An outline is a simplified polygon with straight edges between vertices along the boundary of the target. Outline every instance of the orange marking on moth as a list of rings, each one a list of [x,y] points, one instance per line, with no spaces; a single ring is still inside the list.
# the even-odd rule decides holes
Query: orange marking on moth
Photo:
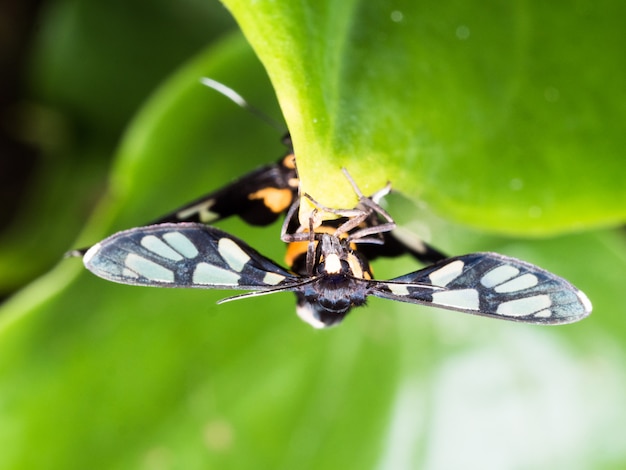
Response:
[[[285,262],[287,266],[292,267],[296,259],[301,256],[306,254],[309,242],[307,241],[299,241],[295,242],[292,242],[288,244],[285,256]]]
[[[295,169],[296,167],[295,160],[295,156],[293,153],[288,155],[284,158],[282,162],[283,166],[284,166],[289,169]]]
[[[363,279],[365,274],[357,257],[353,254],[349,254],[347,260],[353,276],[356,278]]]
[[[283,212],[285,210],[289,207],[292,201],[292,191],[289,189],[265,188],[249,195],[249,200],[262,199],[265,206],[269,208],[272,212],[277,213]]]

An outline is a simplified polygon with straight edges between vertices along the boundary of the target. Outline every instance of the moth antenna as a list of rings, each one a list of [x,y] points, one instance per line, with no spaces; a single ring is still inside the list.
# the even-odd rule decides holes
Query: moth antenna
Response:
[[[201,77],[200,83],[216,91],[232,101],[232,102],[256,116],[283,134],[285,131],[284,126],[259,109],[248,103],[241,95],[231,88],[217,81],[207,77]]]
[[[288,285],[278,286],[275,288],[249,292],[228,297],[221,299],[216,302],[217,304],[221,304],[232,301],[239,300],[246,298],[273,294],[281,292],[285,292],[292,291],[296,288],[316,281],[317,278],[313,277],[312,278],[303,280],[303,281]]]
[[[224,298],[217,301],[216,304],[221,304],[233,301],[251,297],[255,297],[259,296],[268,295],[280,292],[285,292],[285,289],[274,289],[276,290],[271,290],[255,291],[237,295]]]
[[[396,285],[406,287],[418,288],[427,290],[438,291],[444,291],[449,290],[445,287],[439,286],[422,282],[397,282],[392,280],[384,281],[380,281],[374,280],[369,282],[373,284],[384,285],[390,286],[388,285]]]

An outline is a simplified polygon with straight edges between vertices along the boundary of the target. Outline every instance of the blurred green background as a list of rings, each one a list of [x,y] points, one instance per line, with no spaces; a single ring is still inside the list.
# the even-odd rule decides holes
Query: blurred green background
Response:
[[[616,469],[626,467],[625,315],[626,245],[621,225],[626,211],[624,150],[624,9],[619,3],[581,1],[566,5],[454,2],[444,5],[422,2],[275,2],[226,0],[261,62],[221,3],[201,0],[106,2],[62,1],[8,3],[3,12],[2,120],[2,231],[0,235],[0,289],[6,300],[0,312],[0,469],[378,468],[383,469]],[[336,329],[316,332],[296,318],[292,295],[283,294],[214,305],[228,293],[138,288],[107,283],[86,273],[78,259],[60,260],[66,249],[92,244],[114,231],[139,225],[282,154],[281,134],[197,82],[206,75],[230,85],[278,121],[282,111],[293,134],[307,191],[338,207],[350,194],[337,169],[345,164],[368,193],[389,179],[410,198],[390,197],[388,211],[408,228],[449,253],[493,250],[528,260],[565,277],[586,292],[595,306],[592,316],[577,324],[550,328],[508,323],[373,299]],[[279,227],[250,228],[234,220],[219,224],[271,258],[281,261],[284,248],[278,240]],[[410,258],[376,262],[376,277],[387,278],[418,269]]]

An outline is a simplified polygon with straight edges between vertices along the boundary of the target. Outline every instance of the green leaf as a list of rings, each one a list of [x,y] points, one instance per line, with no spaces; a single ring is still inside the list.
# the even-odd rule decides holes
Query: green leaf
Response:
[[[626,461],[624,344],[623,281],[626,276],[626,248],[621,232],[590,233],[531,242],[490,237],[464,229],[444,219],[427,224],[435,244],[454,254],[490,249],[526,259],[567,278],[586,292],[596,307],[591,317],[577,324],[552,328],[521,325],[372,299],[369,306],[353,312],[339,328],[316,332],[296,318],[292,294],[279,294],[216,306],[214,302],[228,293],[139,288],[108,283],[88,274],[77,259],[67,261],[2,305],[0,317],[0,469],[176,469],[463,468],[623,468]],[[181,70],[147,103],[128,130],[111,175],[111,190],[82,236],[82,243],[91,244],[114,230],[136,226],[281,155],[278,136],[224,98],[199,85],[198,77],[208,75],[235,88],[258,107],[276,116],[273,93],[260,64],[240,37],[232,37],[207,51]],[[271,258],[280,260],[285,252],[276,226],[258,230],[231,220],[222,225]],[[393,200],[389,210],[413,229],[430,220],[409,203]],[[412,260],[393,259],[375,263],[376,277],[383,279],[418,269]]]
[[[575,5],[535,1],[522,4],[498,1],[484,2],[349,1],[339,2],[314,0],[293,2],[224,0],[268,71],[293,138],[304,190],[326,205],[352,207],[354,196],[338,169],[345,165],[367,193],[380,188],[389,180],[395,188],[430,205],[439,215],[488,230],[514,234],[546,234],[623,223],[626,213],[626,189],[623,172],[623,151],[626,141],[623,125],[626,115],[626,102],[620,77],[626,73],[622,47],[626,33],[620,21],[626,13],[626,6],[618,2],[577,1]]]

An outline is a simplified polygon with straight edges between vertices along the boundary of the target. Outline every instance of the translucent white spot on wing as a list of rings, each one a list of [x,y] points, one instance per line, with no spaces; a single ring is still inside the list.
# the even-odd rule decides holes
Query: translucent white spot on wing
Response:
[[[122,272],[122,275],[126,277],[134,278],[138,278],[139,276],[136,272],[129,270],[131,269],[125,268],[124,268]]]
[[[409,291],[407,286],[402,284],[400,284],[388,283],[387,286],[393,294],[403,296],[409,295]]]
[[[272,285],[276,285],[278,284],[285,279],[285,276],[276,273],[268,272],[267,272],[262,281],[266,284]]]
[[[498,293],[507,293],[514,292],[526,289],[538,285],[538,278],[532,274],[528,273],[497,286],[494,290]]]
[[[548,309],[545,309],[538,312],[533,315],[534,317],[543,318],[548,318],[552,316],[552,311]]]
[[[215,199],[209,199],[193,206],[180,211],[176,214],[178,218],[182,220],[187,219],[192,215],[197,214],[200,221],[204,223],[209,223],[219,218],[219,214],[212,212],[209,210],[215,203]]]
[[[456,278],[462,273],[464,266],[464,262],[460,260],[456,260],[436,270],[429,274],[429,277],[432,284],[436,286],[445,287],[449,283]]]
[[[583,306],[586,312],[588,313],[592,311],[592,305],[588,297],[581,291],[577,291],[577,295]]]
[[[552,305],[552,301],[548,295],[538,295],[534,296],[513,300],[501,303],[498,307],[496,313],[501,315],[514,317],[531,315],[536,312],[546,309]]]
[[[148,235],[141,238],[140,244],[145,248],[149,250],[159,256],[175,261],[179,261],[183,259],[181,255],[160,239],[153,235]]]
[[[215,284],[222,285],[231,285],[236,286],[240,277],[238,274],[232,272],[216,266],[202,262],[197,264],[196,268],[193,274],[193,283],[198,284],[211,285]]]
[[[410,230],[405,227],[398,227],[393,230],[393,237],[397,239],[405,245],[418,253],[425,253],[427,249],[425,244],[421,237],[428,239],[430,235],[429,225],[425,224],[418,224],[412,223]],[[417,237],[416,232],[421,235]]]
[[[234,241],[228,238],[221,238],[218,243],[218,249],[219,253],[222,257],[232,269],[238,272],[241,272],[246,263],[250,260],[250,256],[243,251]]]
[[[432,295],[434,305],[435,304],[467,310],[479,310],[479,295],[477,290],[473,289],[463,289],[461,290],[450,290],[435,292]]]
[[[519,273],[519,269],[513,266],[509,265],[501,265],[485,274],[481,279],[481,284],[486,287],[490,288],[502,283],[518,275]]]
[[[163,234],[163,239],[171,246],[177,251],[187,258],[192,258],[196,257],[199,253],[197,249],[193,243],[184,235],[181,232],[175,231]]]
[[[130,252],[126,257],[125,262],[126,267],[137,274],[150,280],[164,282],[174,282],[174,274],[171,270],[152,261]]]
[[[83,256],[83,262],[86,266],[96,253],[99,251],[101,247],[101,243],[96,243],[96,244],[89,248],[85,254]]]

